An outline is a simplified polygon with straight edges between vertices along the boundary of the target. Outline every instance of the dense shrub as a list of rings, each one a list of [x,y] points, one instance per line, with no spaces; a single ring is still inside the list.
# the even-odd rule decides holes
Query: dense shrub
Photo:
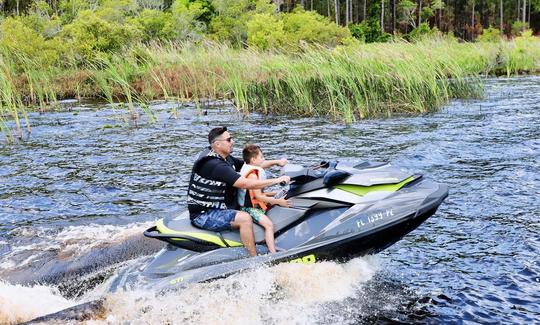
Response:
[[[366,43],[381,42],[386,42],[391,39],[391,35],[387,33],[383,33],[377,20],[373,19],[369,20],[366,20],[358,24],[353,24],[349,25],[349,29],[354,37],[359,40]]]
[[[479,42],[497,42],[501,41],[500,32],[500,30],[496,28],[490,27],[488,28],[483,30],[482,34],[477,38],[478,43]]]
[[[206,25],[201,19],[208,15],[210,9],[209,8],[207,3],[203,1],[175,0],[171,8],[172,17],[170,25],[167,26],[167,32],[172,34],[173,39],[177,40],[196,39],[200,39],[206,30]]]
[[[11,56],[15,61],[22,65],[22,61],[28,59],[38,66],[48,66],[57,63],[64,47],[58,39],[51,40],[47,40],[35,30],[25,25],[23,21],[17,18],[7,17],[0,25],[0,51],[5,54]]]
[[[138,39],[139,34],[137,29],[128,25],[124,25],[106,20],[98,16],[95,12],[88,10],[83,10],[78,15],[76,19],[71,23],[65,26],[62,35],[63,38],[74,53],[76,59],[80,62],[98,57],[103,53],[108,53],[117,51],[134,40]]]
[[[279,19],[276,15],[264,13],[266,14],[257,14],[247,23],[248,45],[262,49],[266,49],[274,47],[278,47],[282,46],[285,40],[285,33],[283,27],[283,21]]]
[[[512,23],[512,34],[515,35],[522,35],[520,34],[529,28],[529,24],[518,20]]]
[[[129,22],[138,28],[142,33],[142,41],[159,40],[167,40],[173,38],[173,32],[171,27],[172,23],[172,17],[171,13],[153,9],[144,9],[139,16],[132,18]]]
[[[254,15],[251,20],[247,23],[248,31],[248,45],[264,49],[283,46],[292,47],[297,47],[303,43],[312,44],[318,44],[332,47],[341,44],[347,43],[352,37],[348,29],[337,25],[315,12],[311,11],[306,11],[300,8],[296,8],[291,13],[277,14],[273,13],[271,14],[267,13]]]
[[[233,45],[240,46],[247,41],[247,23],[257,14],[274,14],[276,10],[275,5],[265,0],[216,0],[212,2],[217,13],[210,22],[209,26],[210,36],[215,40],[227,42]]]
[[[335,46],[343,43],[344,40],[351,37],[350,31],[346,28],[337,25],[333,23],[326,18],[313,11],[306,11],[298,7],[290,13],[283,14],[283,27],[285,34],[287,44],[298,45],[301,41],[309,43],[315,43],[330,46]]]
[[[419,41],[423,39],[431,37],[435,34],[436,34],[437,30],[436,28],[431,29],[428,23],[421,23],[417,28],[413,29],[410,33],[406,35],[406,39],[410,41]]]

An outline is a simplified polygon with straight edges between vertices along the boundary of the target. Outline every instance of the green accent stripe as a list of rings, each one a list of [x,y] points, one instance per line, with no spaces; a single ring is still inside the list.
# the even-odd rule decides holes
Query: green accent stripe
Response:
[[[210,242],[222,247],[227,247],[220,238],[219,236],[205,233],[192,232],[178,231],[173,230],[165,226],[163,219],[159,219],[156,223],[156,228],[160,233],[170,235],[184,235],[199,239],[205,241]],[[224,239],[230,247],[244,246],[240,243],[232,240]],[[173,240],[183,241],[187,239],[180,238],[170,238]]]
[[[390,192],[394,192],[398,190],[406,184],[414,180],[416,178],[412,176],[399,183],[393,184],[384,184],[368,186],[364,186],[347,184],[341,184],[334,187],[354,194],[359,196],[363,196],[371,192],[381,191]]]

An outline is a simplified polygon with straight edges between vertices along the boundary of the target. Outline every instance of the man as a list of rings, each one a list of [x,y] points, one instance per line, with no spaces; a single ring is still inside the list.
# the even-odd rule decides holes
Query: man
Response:
[[[236,188],[245,189],[260,189],[283,182],[288,183],[291,177],[286,176],[264,180],[252,179],[245,178],[238,173],[244,162],[230,155],[234,142],[226,127],[219,127],[211,130],[208,135],[210,150],[201,154],[198,158],[193,167],[188,190],[188,207],[192,223],[197,227],[213,231],[220,231],[234,229],[239,229],[240,237],[250,256],[256,256],[255,244],[252,218],[247,212],[237,211]],[[288,162],[283,159],[267,161],[265,168],[274,165],[283,165]]]

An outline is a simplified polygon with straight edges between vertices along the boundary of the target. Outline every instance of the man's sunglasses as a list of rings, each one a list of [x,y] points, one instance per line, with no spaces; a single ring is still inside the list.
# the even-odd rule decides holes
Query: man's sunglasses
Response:
[[[231,137],[227,137],[229,138],[221,139],[215,139],[214,142],[221,141],[226,141],[230,143],[231,141],[232,143],[233,138]]]

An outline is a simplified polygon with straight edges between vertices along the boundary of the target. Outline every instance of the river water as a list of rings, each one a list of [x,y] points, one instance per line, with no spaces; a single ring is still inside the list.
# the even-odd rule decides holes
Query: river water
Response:
[[[29,115],[34,131],[23,144],[0,146],[0,323],[17,323],[100,297],[106,297],[107,311],[90,322],[181,323],[191,322],[332,324],[400,321],[407,323],[476,322],[532,323],[540,320],[540,119],[540,77],[487,79],[485,99],[470,101],[453,101],[437,113],[419,116],[366,120],[346,126],[325,119],[252,116],[244,120],[228,106],[199,111],[194,107],[179,107],[177,116],[171,113],[174,103],[153,104],[160,121],[150,126],[143,117],[136,129],[124,126],[122,110],[81,104],[60,112]],[[140,291],[107,293],[108,282],[121,269],[143,261],[163,245],[143,238],[141,232],[159,218],[185,206],[186,185],[194,155],[205,145],[207,130],[216,125],[229,125],[236,142],[237,154],[246,142],[260,143],[267,157],[287,157],[291,162],[309,165],[324,159],[351,159],[393,162],[449,185],[450,195],[435,215],[401,241],[377,255],[354,259],[347,263],[324,262],[313,265],[285,264],[267,267],[161,295]]]

